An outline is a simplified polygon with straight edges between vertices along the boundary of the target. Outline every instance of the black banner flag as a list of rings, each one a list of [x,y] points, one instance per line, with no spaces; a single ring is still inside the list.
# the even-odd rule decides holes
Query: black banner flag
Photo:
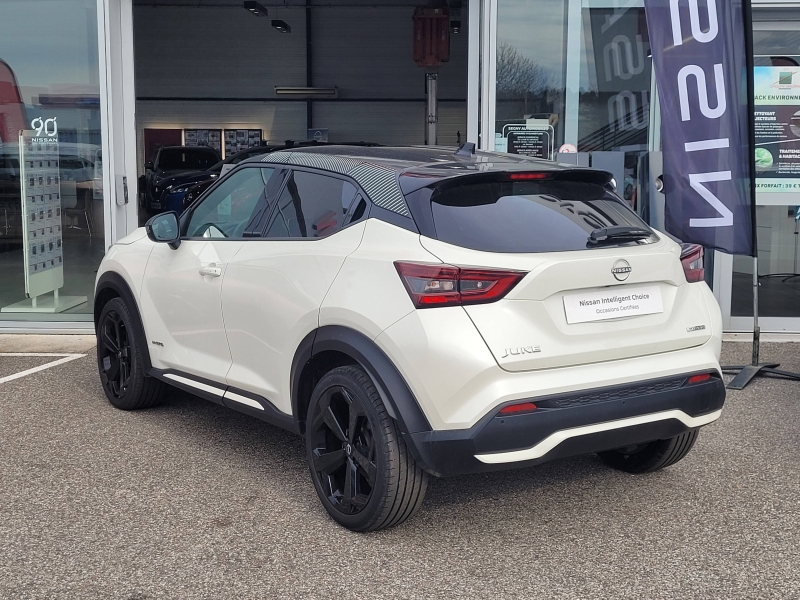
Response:
[[[697,243],[732,254],[755,255],[752,195],[753,152],[750,129],[752,67],[748,54],[750,21],[749,0],[644,0],[647,22],[661,106],[664,192],[666,196],[666,229],[683,241]]]

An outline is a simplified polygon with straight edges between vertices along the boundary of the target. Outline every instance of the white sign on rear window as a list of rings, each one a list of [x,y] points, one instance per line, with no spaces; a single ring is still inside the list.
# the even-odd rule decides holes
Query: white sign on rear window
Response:
[[[660,287],[654,285],[649,286],[623,287],[611,288],[597,292],[583,292],[565,295],[564,304],[567,322],[571,324],[661,313],[663,312],[663,306]]]

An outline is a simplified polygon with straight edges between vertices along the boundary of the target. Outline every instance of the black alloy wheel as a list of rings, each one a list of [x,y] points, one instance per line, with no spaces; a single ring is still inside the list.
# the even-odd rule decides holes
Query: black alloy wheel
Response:
[[[361,512],[367,505],[375,486],[377,470],[375,454],[375,441],[370,422],[364,410],[351,392],[341,386],[332,386],[324,391],[309,430],[313,447],[313,465],[325,493],[332,506],[341,513],[351,515]]]
[[[100,376],[107,393],[118,399],[123,398],[130,385],[131,367],[130,361],[131,357],[130,341],[126,324],[118,311],[112,309],[106,312],[98,327],[98,359],[101,365]]]
[[[139,327],[135,317],[121,298],[113,298],[104,305],[99,318],[96,332],[98,369],[102,385],[107,398],[115,407],[126,410],[145,408],[155,405],[160,401],[166,384],[146,375],[138,333]]]
[[[638,474],[650,473],[670,466],[683,459],[692,449],[698,437],[699,429],[692,429],[672,438],[664,440],[659,440],[598,453],[599,458],[608,466],[627,473]]]
[[[422,503],[427,486],[428,475],[417,465],[369,376],[359,366],[343,366],[328,372],[317,384],[310,400],[306,423],[306,455],[313,482],[321,502],[331,517],[344,527],[359,532],[373,531],[397,525],[412,516]]]

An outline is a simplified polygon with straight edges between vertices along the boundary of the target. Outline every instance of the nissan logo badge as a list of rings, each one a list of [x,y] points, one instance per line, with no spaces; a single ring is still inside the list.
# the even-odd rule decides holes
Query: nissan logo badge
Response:
[[[619,281],[623,281],[627,280],[632,270],[630,265],[625,259],[621,259],[614,263],[611,271],[615,278]]]

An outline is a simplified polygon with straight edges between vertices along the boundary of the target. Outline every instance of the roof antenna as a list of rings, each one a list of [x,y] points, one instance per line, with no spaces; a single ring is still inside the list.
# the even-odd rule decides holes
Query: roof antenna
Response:
[[[471,142],[466,142],[461,145],[455,153],[455,155],[462,156],[474,156],[476,148],[475,143]]]

